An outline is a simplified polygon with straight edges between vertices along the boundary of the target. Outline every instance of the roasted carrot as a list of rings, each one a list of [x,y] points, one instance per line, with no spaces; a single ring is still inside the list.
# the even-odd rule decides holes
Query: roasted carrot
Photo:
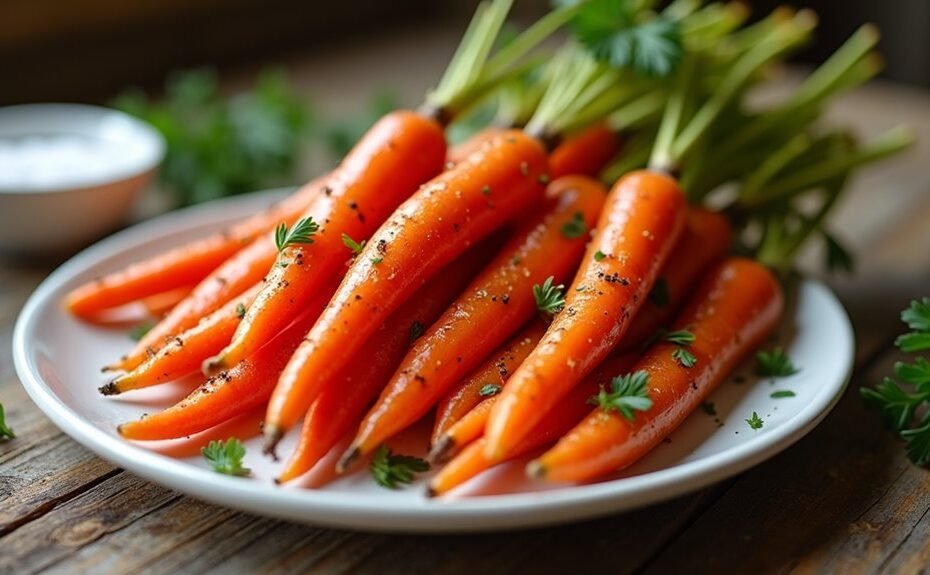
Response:
[[[332,301],[284,371],[270,402],[265,424],[266,447],[270,450],[282,433],[293,426],[306,411],[321,389],[329,383],[387,317],[440,268],[454,259],[473,243],[485,237],[528,207],[544,193],[542,182],[547,171],[547,156],[538,142],[518,131],[507,131],[492,140],[467,159],[433,179],[403,204],[373,236],[350,269]],[[250,335],[243,329],[243,340]]]
[[[599,221],[596,234],[589,246],[573,283],[566,293],[564,310],[557,314],[540,343],[513,375],[492,411],[486,432],[488,458],[493,461],[503,456],[527,434],[550,408],[609,354],[622,338],[630,322],[645,300],[683,228],[686,213],[685,198],[673,179],[659,172],[643,170],[626,175],[614,185]]]
[[[320,179],[307,184],[281,202],[222,231],[167,251],[82,285],[66,295],[66,307],[75,315],[88,319],[101,312],[151,296],[198,283],[227,259],[281,222],[292,223],[308,206],[320,189]]]
[[[159,317],[163,316],[167,313],[178,303],[188,296],[194,286],[185,286],[147,297],[142,300],[142,304],[151,317]]]
[[[253,301],[261,286],[257,285],[228,302],[222,307],[206,316],[195,326],[178,334],[155,354],[133,370],[118,376],[99,389],[103,395],[114,395],[171,381],[198,372],[204,360],[210,357],[227,344],[240,320],[245,308]]]
[[[139,420],[119,425],[118,431],[125,439],[140,440],[162,440],[182,437],[203,431],[264,405],[268,400],[278,375],[306,332],[316,319],[328,301],[327,294],[322,294],[306,304],[305,309],[293,323],[270,343],[239,364],[210,378],[179,403],[161,412],[145,416]]]
[[[363,422],[346,456],[347,461],[370,452],[383,442],[423,416],[443,394],[537,313],[533,287],[553,277],[558,283],[569,277],[577,266],[606,196],[604,186],[595,180],[579,176],[567,176],[549,184],[547,201],[521,223],[514,234],[497,255],[441,317],[411,349]]]
[[[673,329],[691,331],[695,340],[686,347],[695,360],[690,368],[676,358],[677,345],[664,341],[654,344],[631,369],[631,373],[644,373],[648,378],[647,386],[651,405],[647,410],[635,412],[631,420],[615,412],[597,408],[567,434],[552,448],[528,466],[530,475],[558,482],[586,481],[628,466],[650,451],[684,421],[743,358],[759,345],[775,327],[783,307],[782,293],[776,278],[763,266],[748,259],[732,258],[720,264],[706,274],[684,310],[673,325]]]
[[[450,427],[462,418],[485,399],[499,393],[511,374],[523,361],[536,346],[547,328],[547,323],[541,319],[536,319],[528,325],[496,352],[482,363],[457,385],[448,391],[438,403],[436,409],[436,418],[431,438],[431,446],[435,444]]]
[[[278,479],[282,482],[296,478],[312,468],[342,437],[358,424],[365,409],[376,398],[412,344],[453,301],[481,267],[490,259],[492,242],[485,240],[445,267],[394,312],[358,353],[356,357],[332,383],[320,392],[304,419],[299,442]]]
[[[717,212],[696,208],[689,211],[685,227],[665,265],[650,297],[634,317],[630,326],[614,353],[619,353],[637,349],[660,328],[670,322],[693,286],[707,268],[724,256],[731,243],[731,229],[728,220]],[[536,346],[547,328],[543,322],[537,321],[528,326],[505,346],[449,392],[438,404],[436,423],[433,430],[432,443],[436,447],[442,436],[455,423],[485,398],[479,392],[489,384],[503,388],[509,376],[523,361]],[[442,441],[446,443],[454,442],[454,436]]]
[[[635,355],[628,354],[609,358],[589,375],[583,382],[571,390],[559,403],[556,408],[547,413],[526,437],[517,444],[502,459],[510,460],[527,454],[556,441],[590,412],[589,399],[597,393],[599,388],[606,388],[612,378],[625,372],[635,362]],[[485,442],[480,435],[473,438],[473,442],[468,443],[460,453],[442,467],[439,472],[430,482],[427,492],[428,496],[439,496],[495,465],[484,456]]]
[[[264,301],[284,291],[282,312],[268,323],[262,339],[247,347],[250,352],[275,335],[292,319],[303,302],[293,293],[299,289],[308,298],[342,266],[348,254],[341,237],[343,232],[359,242],[365,239],[395,207],[421,184],[442,169],[445,147],[441,126],[435,122],[411,112],[391,112],[378,121],[347,156],[337,170],[320,185],[322,190],[301,217],[310,217],[321,227],[312,244],[287,249],[283,259],[294,263],[286,268],[277,265],[269,272],[278,256],[278,248],[269,233],[235,255],[199,284],[192,294],[141,340],[135,350],[117,367],[131,370],[153,350],[157,351],[164,343],[164,339],[195,324],[198,320],[267,276],[266,287],[250,309],[260,302],[258,309],[248,312],[243,322],[252,325],[249,314],[256,315],[267,306]],[[295,274],[310,278],[291,290],[283,289],[287,282],[293,282]],[[242,355],[236,359],[225,363],[234,365]]]
[[[620,148],[620,137],[608,127],[606,123],[600,122],[592,125],[578,133],[568,137],[554,149],[550,155],[550,167],[553,178],[576,174],[580,175],[597,176],[617,154]]]

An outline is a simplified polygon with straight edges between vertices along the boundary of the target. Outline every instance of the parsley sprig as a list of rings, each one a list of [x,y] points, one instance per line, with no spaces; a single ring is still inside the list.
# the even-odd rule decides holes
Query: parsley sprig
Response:
[[[245,476],[250,474],[251,470],[247,468],[243,467],[243,459],[246,453],[246,449],[237,438],[230,438],[226,441],[210,441],[208,445],[201,450],[202,455],[217,473],[235,476]]]
[[[635,417],[635,411],[646,411],[652,407],[653,401],[649,396],[647,387],[649,379],[648,372],[641,370],[633,373],[615,377],[611,381],[610,390],[602,388],[597,395],[590,398],[589,403],[597,406],[606,412],[616,411],[628,420],[633,421]]]
[[[290,228],[283,222],[278,225],[275,231],[275,243],[279,253],[283,251],[290,246],[298,244],[313,244],[313,237],[319,229],[318,224],[310,217],[305,217],[297,221],[294,226]]]
[[[4,409],[2,404],[0,404],[0,440],[4,440],[13,439],[16,437],[14,431],[6,424],[5,419]]]
[[[381,445],[376,452],[370,464],[370,471],[376,483],[381,486],[390,489],[396,489],[400,483],[411,483],[416,473],[427,472],[431,466],[423,459],[412,456],[393,453],[391,449]]]
[[[761,429],[764,425],[764,420],[759,416],[757,412],[753,411],[751,417],[746,419],[745,420],[751,429],[756,430]]]
[[[357,242],[351,238],[348,234],[342,233],[341,237],[343,244],[351,250],[354,256],[359,255],[367,244],[367,240],[362,240],[361,242]]]
[[[775,348],[771,352],[761,351],[756,354],[757,364],[755,370],[756,374],[763,377],[787,377],[796,374],[799,370],[792,362],[782,348]]]
[[[542,285],[536,284],[533,287],[533,293],[538,310],[543,313],[549,315],[554,315],[563,309],[565,304],[564,293],[564,284],[553,285],[554,277],[551,276],[546,279]]]
[[[897,362],[894,366],[894,377],[885,377],[881,383],[874,388],[861,388],[860,394],[867,405],[880,413],[887,426],[905,440],[907,456],[917,465],[927,465],[930,461],[930,411],[926,410],[930,402],[930,362],[926,357],[918,356],[911,363]],[[930,350],[930,297],[912,302],[901,314],[901,319],[912,331],[897,338],[896,344],[901,351],[908,353]]]

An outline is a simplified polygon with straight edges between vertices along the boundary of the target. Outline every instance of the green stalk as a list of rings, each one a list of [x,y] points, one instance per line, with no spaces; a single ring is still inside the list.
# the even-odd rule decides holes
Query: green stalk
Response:
[[[645,123],[658,118],[665,106],[664,95],[658,91],[650,91],[622,106],[607,116],[606,121],[608,126],[617,133],[640,127]]]
[[[663,116],[661,120],[654,147],[648,163],[650,168],[671,173],[677,171],[678,166],[672,151],[675,142],[675,138],[684,120],[684,115],[693,85],[692,78],[696,64],[694,59],[685,57],[679,66],[679,70],[673,87],[669,95]]]
[[[791,139],[783,146],[777,149],[762,162],[757,169],[748,176],[740,190],[740,197],[745,201],[752,201],[758,194],[760,189],[771,180],[788,165],[811,147],[811,141],[809,136],[802,132]]]

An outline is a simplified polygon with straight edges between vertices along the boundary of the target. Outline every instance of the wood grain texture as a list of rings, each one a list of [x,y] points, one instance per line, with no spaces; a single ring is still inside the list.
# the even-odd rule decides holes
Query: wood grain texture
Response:
[[[568,526],[467,536],[391,536],[307,527],[232,511],[173,493],[113,467],[64,437],[29,401],[13,374],[10,355],[12,325],[19,308],[50,267],[0,264],[0,399],[19,438],[0,445],[0,574],[44,572],[57,573],[397,573],[478,574],[508,573],[849,572],[854,573],[915,572],[930,562],[930,474],[907,463],[900,444],[881,430],[878,420],[863,409],[854,390],[886,373],[895,357],[889,344],[900,329],[896,313],[909,299],[930,291],[930,169],[930,95],[882,84],[861,89],[842,101],[831,113],[842,122],[850,121],[866,136],[907,120],[913,124],[921,141],[919,149],[858,179],[833,224],[860,255],[860,275],[830,280],[850,313],[857,332],[857,371],[851,388],[834,412],[812,433],[779,456],[735,478],[699,492],[641,510]],[[452,47],[449,35],[402,39],[377,51],[362,45],[328,60],[295,58],[291,63],[298,78],[323,101],[345,108],[361,106],[364,95],[394,78],[403,87],[402,98],[414,102]],[[819,258],[816,247],[804,258],[805,268],[813,271]],[[420,62],[419,66],[398,67],[397,62]],[[373,70],[369,78],[348,71]]]

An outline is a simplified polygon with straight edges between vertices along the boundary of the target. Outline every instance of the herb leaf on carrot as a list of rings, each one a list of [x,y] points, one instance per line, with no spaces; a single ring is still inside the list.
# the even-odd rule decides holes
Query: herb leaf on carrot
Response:
[[[615,377],[610,381],[610,391],[602,388],[597,395],[593,397],[588,401],[606,412],[614,411],[631,421],[635,418],[635,411],[646,411],[652,407],[653,402],[648,393],[649,374],[643,370],[632,373]]]

